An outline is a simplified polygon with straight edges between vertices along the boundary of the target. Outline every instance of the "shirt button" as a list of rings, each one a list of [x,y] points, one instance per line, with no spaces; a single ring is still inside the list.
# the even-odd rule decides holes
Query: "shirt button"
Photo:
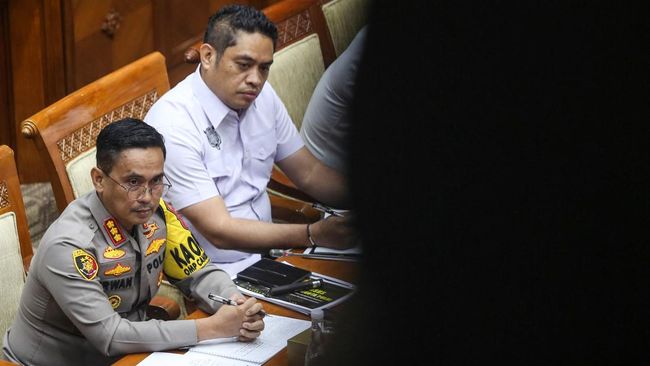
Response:
[[[95,230],[96,227],[94,223],[89,223],[89,225],[88,225],[91,230]]]

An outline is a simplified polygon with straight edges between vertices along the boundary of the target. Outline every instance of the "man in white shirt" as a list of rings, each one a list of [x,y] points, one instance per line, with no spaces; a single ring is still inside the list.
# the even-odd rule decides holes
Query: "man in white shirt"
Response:
[[[354,243],[349,218],[333,217],[311,224],[271,224],[271,209],[266,189],[274,162],[303,191],[324,203],[336,207],[344,207],[348,201],[346,184],[342,176],[316,159],[304,145],[283,104],[266,80],[272,63],[277,35],[276,27],[259,11],[251,7],[235,5],[222,8],[210,18],[200,53],[200,64],[196,71],[163,96],[149,111],[144,120],[164,135],[168,155],[165,170],[173,185],[166,197],[190,222],[191,228],[213,261],[221,263],[252,263],[260,257],[249,252],[279,248],[304,247],[315,244],[346,249]],[[224,267],[232,273],[244,268],[240,265],[234,268]]]

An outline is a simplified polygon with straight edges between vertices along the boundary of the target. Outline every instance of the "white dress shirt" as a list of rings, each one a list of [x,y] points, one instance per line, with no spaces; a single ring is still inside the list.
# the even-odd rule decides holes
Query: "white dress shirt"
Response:
[[[252,105],[240,115],[228,107],[210,90],[201,77],[198,69],[165,94],[154,104],[145,117],[145,122],[153,126],[164,136],[167,152],[165,166],[165,173],[173,185],[165,197],[178,210],[217,196],[222,197],[232,217],[271,222],[271,208],[266,189],[274,163],[292,155],[304,145],[283,104],[269,83],[265,84],[261,92]],[[246,259],[251,254],[239,251],[218,249],[209,243],[189,222],[191,229],[213,262],[230,263]]]

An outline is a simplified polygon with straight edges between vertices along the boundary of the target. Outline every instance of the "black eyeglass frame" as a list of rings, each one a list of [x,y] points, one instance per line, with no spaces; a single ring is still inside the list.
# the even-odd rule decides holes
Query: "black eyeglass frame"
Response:
[[[100,169],[102,173],[126,191],[129,199],[134,201],[139,199],[146,194],[147,190],[154,197],[154,189],[159,189],[156,187],[162,187],[160,193],[161,197],[172,185],[168,178],[163,173],[163,177],[166,183],[163,182],[152,186],[139,185],[131,186],[125,186],[113,178],[107,173]],[[138,194],[133,198],[133,194]]]

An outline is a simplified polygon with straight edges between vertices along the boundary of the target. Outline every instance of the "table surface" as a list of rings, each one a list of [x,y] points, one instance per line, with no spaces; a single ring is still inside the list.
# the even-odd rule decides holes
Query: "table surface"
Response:
[[[337,278],[352,283],[356,283],[358,276],[358,263],[354,262],[338,261],[302,258],[297,256],[288,256],[279,259],[302,268],[315,272]],[[264,308],[268,313],[307,320],[309,317],[304,314],[261,300],[264,304]],[[127,355],[112,365],[115,366],[131,366],[136,365],[151,353],[136,353]],[[285,348],[268,361],[265,365],[270,366],[283,366],[288,365],[287,352]],[[197,310],[188,316],[188,320],[208,316],[203,311]],[[176,351],[182,353],[185,351]]]

